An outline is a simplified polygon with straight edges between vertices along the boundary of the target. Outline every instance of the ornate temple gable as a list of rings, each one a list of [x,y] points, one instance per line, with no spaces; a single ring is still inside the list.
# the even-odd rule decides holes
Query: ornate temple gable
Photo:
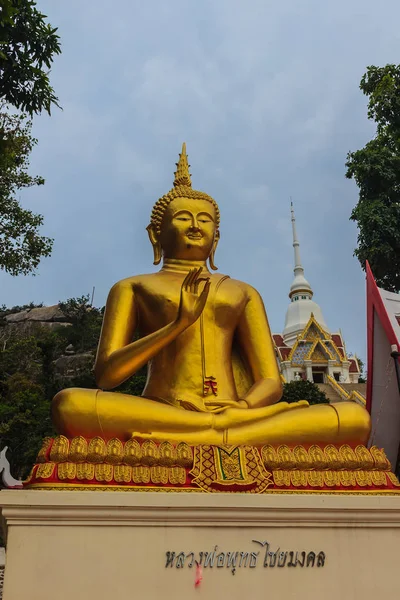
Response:
[[[306,326],[302,332],[298,337],[287,358],[295,365],[301,366],[305,360],[312,360],[317,362],[331,360],[335,360],[337,364],[341,364],[343,360],[347,360],[340,334],[336,334],[333,336],[326,332],[316,320],[312,313]],[[341,343],[340,350],[335,342]]]
[[[297,340],[288,358],[293,366],[299,366],[303,365],[307,355],[313,346],[313,342],[309,341]]]
[[[322,339],[323,335],[317,328],[313,323],[309,328],[304,339],[311,340],[311,341],[316,340]]]
[[[299,336],[299,339],[302,340],[313,341],[317,339],[329,340],[331,338],[330,334],[325,331],[315,318],[313,313],[311,313],[310,319],[305,327]]]
[[[344,359],[345,360],[339,350],[331,340],[327,341],[325,341],[324,344],[327,349],[332,356],[332,359],[335,360],[337,365],[341,365]]]
[[[303,364],[304,360],[304,357],[307,352],[304,352],[304,347],[305,347],[304,343],[301,343],[301,341],[299,337],[298,337],[290,352],[288,356],[288,359],[292,364],[299,365]],[[300,361],[298,360],[301,359]]]
[[[306,360],[311,360],[314,362],[326,362],[329,360],[334,360],[334,357],[329,350],[326,344],[324,344],[320,339],[314,340],[314,342],[309,351],[305,357]]]
[[[323,329],[315,319],[314,315],[312,313],[308,322],[304,329],[298,336],[287,358],[294,364],[297,365],[303,364],[304,359],[311,349],[316,341],[321,340],[330,339],[329,334],[323,330]],[[298,361],[301,357],[302,361]]]

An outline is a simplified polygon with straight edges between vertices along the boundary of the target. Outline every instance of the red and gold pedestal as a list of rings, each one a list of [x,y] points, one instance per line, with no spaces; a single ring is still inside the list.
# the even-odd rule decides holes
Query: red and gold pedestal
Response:
[[[261,448],[246,446],[202,446],[192,447],[185,443],[174,445],[168,442],[157,443],[148,440],[134,439],[124,442],[116,438],[106,441],[99,437],[88,439],[77,437],[70,439],[63,436],[46,439],[30,475],[23,485],[27,488],[52,489],[108,490],[155,491],[264,494],[262,493],[327,493],[400,494],[400,485],[384,452],[376,447],[372,448],[328,445],[294,446],[281,445],[277,447],[266,445]]]

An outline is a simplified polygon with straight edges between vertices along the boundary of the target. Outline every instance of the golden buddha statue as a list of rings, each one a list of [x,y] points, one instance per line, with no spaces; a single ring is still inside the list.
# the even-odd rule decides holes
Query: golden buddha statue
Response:
[[[184,441],[192,445],[206,444],[255,445],[290,443],[340,443],[365,444],[370,432],[370,417],[365,409],[352,402],[310,406],[306,400],[291,404],[279,401],[282,395],[282,385],[269,326],[262,299],[256,290],[249,285],[224,275],[215,274],[215,253],[219,239],[220,213],[216,202],[206,194],[192,189],[186,152],[184,143],[175,175],[174,187],[155,204],[147,230],[154,250],[154,264],[162,263],[162,268],[155,273],[130,277],[115,284],[108,297],[95,366],[95,375],[99,389],[66,389],[57,394],[53,401],[53,419],[58,432],[68,437],[78,436],[128,439],[132,437],[174,442]],[[111,391],[148,364],[147,382],[141,398]]]

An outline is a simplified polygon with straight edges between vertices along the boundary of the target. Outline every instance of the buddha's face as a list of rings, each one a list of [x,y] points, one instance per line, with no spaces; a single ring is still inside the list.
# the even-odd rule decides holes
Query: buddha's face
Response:
[[[206,260],[210,255],[216,239],[217,230],[215,209],[210,201],[182,198],[176,198],[168,205],[163,218],[160,235],[160,242],[165,257],[170,258],[192,260]]]

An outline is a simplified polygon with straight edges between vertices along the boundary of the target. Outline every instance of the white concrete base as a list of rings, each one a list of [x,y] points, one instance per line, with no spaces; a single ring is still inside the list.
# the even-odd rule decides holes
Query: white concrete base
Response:
[[[0,504],[7,529],[7,541],[4,600],[109,600],[146,599],[185,600],[203,598],[207,600],[239,600],[261,598],[275,598],[285,600],[364,600],[395,597],[398,586],[400,539],[400,496],[319,495],[162,493],[8,490],[0,492]],[[166,552],[212,552],[216,546],[218,552],[259,552],[255,568],[237,566],[235,574],[228,567],[203,568],[203,580],[198,588],[194,587],[196,568],[166,567]],[[272,551],[325,552],[326,559],[324,567],[263,567],[265,548],[251,540],[268,541]]]

